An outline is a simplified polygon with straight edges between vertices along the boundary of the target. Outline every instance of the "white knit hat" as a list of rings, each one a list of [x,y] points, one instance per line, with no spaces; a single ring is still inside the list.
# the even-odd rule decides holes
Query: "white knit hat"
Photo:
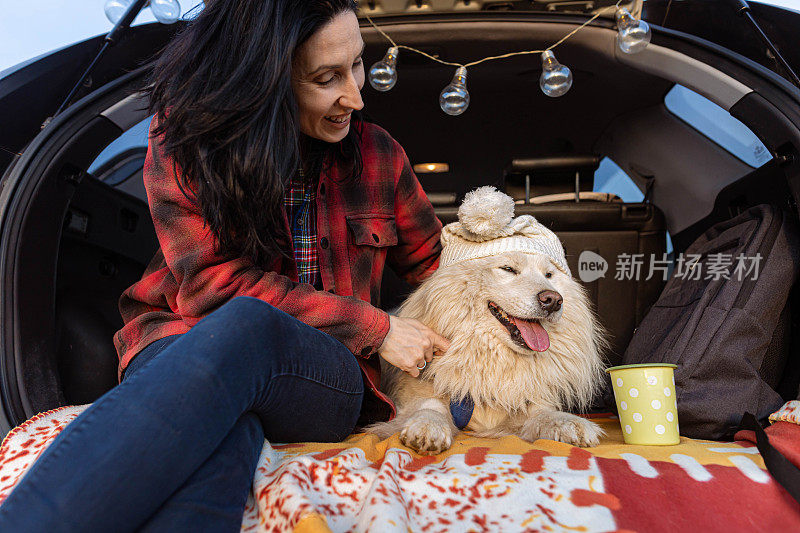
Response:
[[[462,261],[496,255],[511,251],[517,251],[547,256],[558,269],[571,276],[566,260],[561,242],[555,234],[530,215],[524,215],[514,218],[514,199],[490,186],[484,186],[467,193],[458,211],[459,222],[450,223],[442,229],[441,240],[443,248],[440,259],[440,268]]]

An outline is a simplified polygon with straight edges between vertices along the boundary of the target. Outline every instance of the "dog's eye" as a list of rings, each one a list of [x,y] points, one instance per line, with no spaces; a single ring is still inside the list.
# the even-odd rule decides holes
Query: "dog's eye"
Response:
[[[518,271],[512,267],[510,266],[503,266],[499,268],[501,269],[514,274],[518,274]]]
[[[552,272],[547,272],[545,275],[546,278],[552,278],[553,274]]]

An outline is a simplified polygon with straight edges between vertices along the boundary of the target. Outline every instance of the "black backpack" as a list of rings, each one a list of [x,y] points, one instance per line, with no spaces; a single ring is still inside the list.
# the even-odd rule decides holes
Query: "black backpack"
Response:
[[[674,363],[680,432],[683,436],[705,439],[731,439],[745,412],[753,413],[761,421],[785,402],[776,389],[787,362],[788,347],[784,341],[789,314],[787,301],[800,267],[800,237],[791,216],[770,205],[759,205],[707,230],[683,253],[662,293],[636,330],[624,354],[622,364],[658,362]]]

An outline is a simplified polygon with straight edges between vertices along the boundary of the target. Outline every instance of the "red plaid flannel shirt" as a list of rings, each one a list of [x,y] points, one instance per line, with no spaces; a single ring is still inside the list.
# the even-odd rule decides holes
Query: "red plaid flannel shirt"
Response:
[[[386,263],[413,286],[418,284],[435,270],[439,262],[441,225],[417,179],[401,146],[382,128],[368,123],[354,123],[350,127],[362,127],[363,172],[359,180],[344,179],[337,164],[319,176],[316,198],[317,228],[317,254],[324,291],[315,290],[311,285],[299,283],[294,259],[280,259],[264,267],[242,257],[229,257],[214,253],[216,239],[204,222],[196,202],[187,199],[176,184],[174,162],[163,155],[160,143],[151,138],[143,170],[143,179],[160,247],[140,280],[123,292],[118,303],[125,326],[113,336],[122,374],[132,357],[152,342],[169,335],[185,333],[202,318],[235,296],[255,296],[339,340],[357,356],[371,391],[394,411],[390,401],[378,390],[380,367],[376,353],[389,329],[389,316],[377,307],[383,270]]]

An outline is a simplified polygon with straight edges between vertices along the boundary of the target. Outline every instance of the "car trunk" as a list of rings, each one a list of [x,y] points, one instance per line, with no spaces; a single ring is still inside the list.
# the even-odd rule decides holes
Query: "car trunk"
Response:
[[[460,198],[476,186],[492,184],[518,195],[528,187],[532,194],[591,190],[594,170],[586,161],[613,160],[641,193],[648,191],[647,202],[572,201],[543,204],[522,201],[516,213],[532,213],[562,237],[574,273],[581,251],[589,250],[609,259],[631,251],[659,256],[666,252],[668,231],[676,255],[705,229],[758,203],[770,203],[795,213],[800,186],[800,92],[761,65],[686,35],[655,27],[652,45],[639,56],[625,56],[616,50],[611,22],[598,20],[557,49],[558,60],[573,70],[574,86],[565,96],[552,100],[538,90],[539,57],[522,56],[473,67],[469,72],[470,107],[464,115],[450,118],[439,109],[437,96],[454,72],[405,50],[400,54],[398,85],[387,94],[364,89],[367,117],[387,129],[404,147],[412,164],[447,163],[447,172],[417,174],[443,222],[453,221]],[[142,146],[121,149],[99,165],[98,155],[125,132],[146,121],[145,102],[132,92],[142,84],[142,70],[132,68],[70,107],[38,135],[6,173],[0,198],[0,268],[3,272],[0,350],[0,387],[7,427],[36,413],[62,405],[90,402],[117,383],[117,360],[111,337],[123,324],[116,305],[121,292],[140,277],[158,245],[141,183]],[[379,24],[397,41],[458,63],[516,50],[546,47],[586,19],[525,13],[433,14],[422,18],[384,17]],[[665,106],[665,95],[678,83],[720,105],[753,131],[774,157],[758,169],[750,166],[680,119]],[[613,274],[585,283],[603,323],[614,335],[609,363],[618,361],[634,330],[664,285],[658,278],[639,282],[613,279]],[[795,291],[770,349],[782,354],[796,353],[800,305]],[[363,22],[367,66],[383,56],[388,44],[367,22]],[[797,364],[771,369],[787,398],[797,396]],[[389,272],[383,286],[383,308],[395,306],[408,290]],[[153,53],[170,35],[145,28],[140,35],[157,36],[148,46]]]

